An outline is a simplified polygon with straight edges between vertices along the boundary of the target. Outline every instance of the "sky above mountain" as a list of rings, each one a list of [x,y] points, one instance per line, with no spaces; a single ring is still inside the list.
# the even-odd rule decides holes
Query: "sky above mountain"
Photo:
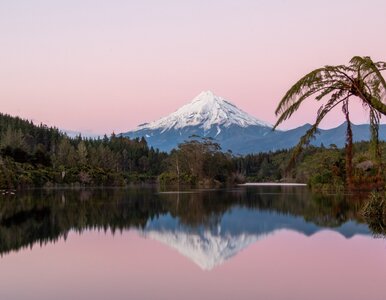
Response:
[[[134,128],[141,123],[153,121],[169,114],[188,102],[202,90],[211,90],[260,120],[275,124],[274,110],[279,100],[293,83],[310,70],[325,65],[347,64],[353,55],[369,55],[375,60],[386,60],[386,39],[381,37],[386,24],[386,2],[382,0],[364,1],[360,0],[320,1],[294,0],[237,0],[187,1],[167,0],[120,1],[82,0],[53,1],[47,0],[0,1],[0,34],[1,38],[0,73],[0,111],[67,129],[98,133],[123,132]],[[314,120],[317,108],[311,101],[281,127],[292,128]],[[323,124],[324,129],[336,126],[344,120],[338,108]],[[367,117],[359,105],[353,109],[352,118],[354,123],[367,122]]]

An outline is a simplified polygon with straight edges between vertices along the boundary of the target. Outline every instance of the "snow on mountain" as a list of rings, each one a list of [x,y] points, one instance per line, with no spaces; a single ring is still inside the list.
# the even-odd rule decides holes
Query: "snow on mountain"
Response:
[[[243,111],[230,102],[221,97],[215,95],[210,91],[201,92],[201,93],[190,102],[171,114],[154,122],[141,124],[133,130],[121,134],[132,139],[144,137],[149,145],[162,151],[170,151],[185,141],[190,140],[192,136],[209,138],[213,138],[221,147],[225,151],[229,150],[239,154],[250,150],[241,147],[245,142],[258,137],[264,137],[272,134],[272,126]]]
[[[212,126],[217,126],[217,135],[221,132],[220,126],[228,127],[232,125],[237,125],[241,127],[247,127],[253,125],[268,127],[272,127],[271,125],[260,120],[239,109],[235,105],[221,97],[215,95],[210,91],[203,91],[189,103],[183,106],[172,114],[153,122],[139,125],[134,131],[146,129],[152,129],[150,130],[160,129],[164,131],[171,129],[180,129],[189,126],[198,126],[208,131]]]
[[[210,90],[201,93],[190,102],[171,114],[154,122],[142,124],[135,129],[121,134],[123,136],[131,138],[140,138],[144,137],[149,145],[162,151],[170,151],[193,136],[200,137],[213,138],[221,147],[225,151],[231,150],[235,154],[240,155],[252,153],[274,151],[294,147],[310,126],[310,124],[286,131],[277,130],[273,131],[271,125],[258,119],[239,109],[235,105],[221,97],[214,95]],[[326,130],[320,130],[311,144],[316,146],[333,144],[343,148],[345,144],[345,123],[341,126]],[[369,125],[352,125],[354,141],[370,140],[370,135]],[[379,132],[379,140],[386,140],[386,124],[381,124]]]
[[[181,254],[191,260],[203,270],[211,270],[215,267],[223,263],[230,258],[238,254],[242,250],[257,241],[259,237],[255,235],[246,234],[242,234],[235,236],[229,234],[225,236],[217,235],[213,234],[210,230],[206,230],[200,234],[196,233],[173,231],[153,231],[143,232],[144,236],[158,241],[175,249]]]

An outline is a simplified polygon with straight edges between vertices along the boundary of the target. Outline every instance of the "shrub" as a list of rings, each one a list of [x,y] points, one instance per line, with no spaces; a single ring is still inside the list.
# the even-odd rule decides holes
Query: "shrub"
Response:
[[[385,237],[386,235],[386,193],[372,192],[369,197],[362,209],[362,214],[367,222],[369,227],[376,236]]]

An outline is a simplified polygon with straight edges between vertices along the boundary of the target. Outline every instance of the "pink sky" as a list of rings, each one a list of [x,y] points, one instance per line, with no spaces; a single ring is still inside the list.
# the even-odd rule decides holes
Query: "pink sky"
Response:
[[[382,37],[386,24],[386,2],[382,0],[364,1],[360,0],[320,1],[298,0],[219,0],[203,1],[157,0],[123,1],[72,0],[62,1],[40,0],[0,1],[0,111],[67,129],[98,133],[127,131],[140,123],[157,119],[170,113],[189,101],[203,90],[212,90],[258,118],[271,123],[275,122],[274,110],[279,100],[290,86],[306,72],[323,65],[346,64],[353,55],[369,55],[375,60],[386,60],[386,39]],[[314,120],[316,106],[309,103],[288,121],[281,128],[291,128]],[[325,121],[322,127],[331,127],[341,123],[343,119],[339,110]],[[353,121],[358,123],[367,122],[367,116],[359,106],[353,114]]]

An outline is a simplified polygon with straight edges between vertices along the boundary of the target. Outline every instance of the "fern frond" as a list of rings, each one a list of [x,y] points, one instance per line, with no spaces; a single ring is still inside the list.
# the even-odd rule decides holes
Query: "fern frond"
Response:
[[[341,103],[347,100],[351,95],[350,93],[345,97],[337,100],[337,96],[332,97],[325,105],[320,107],[318,111],[316,120],[309,130],[301,137],[299,143],[295,147],[292,153],[288,168],[292,166],[302,151],[304,146],[307,145],[317,132],[319,126],[321,122],[328,113],[334,108]]]

